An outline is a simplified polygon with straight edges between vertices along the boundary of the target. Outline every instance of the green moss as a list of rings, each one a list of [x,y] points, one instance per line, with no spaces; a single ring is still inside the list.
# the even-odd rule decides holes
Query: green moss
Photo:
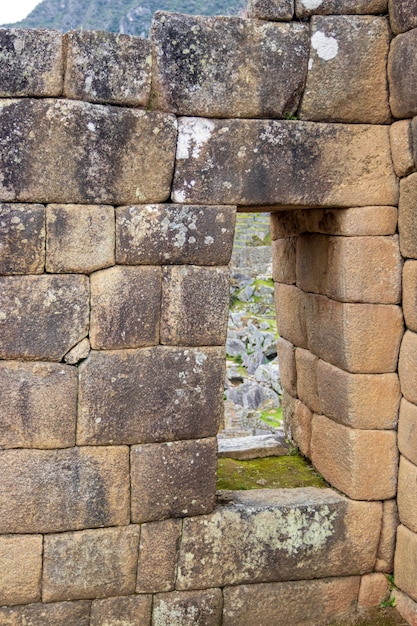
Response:
[[[260,419],[272,427],[277,428],[281,426],[283,417],[282,414],[282,407],[262,411],[260,415]]]

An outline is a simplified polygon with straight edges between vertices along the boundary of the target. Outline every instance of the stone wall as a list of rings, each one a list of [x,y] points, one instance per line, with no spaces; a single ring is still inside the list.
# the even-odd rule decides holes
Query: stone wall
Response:
[[[151,41],[106,33],[0,30],[0,231],[0,432],[0,626],[221,625],[297,624],[308,626],[335,623],[379,602],[388,589],[385,574],[392,572],[396,535],[395,574],[398,608],[411,623],[417,622],[417,526],[415,521],[416,425],[416,229],[414,212],[417,195],[416,9],[412,2],[378,0],[250,0],[249,18],[196,18],[159,12],[153,22]],[[272,211],[274,269],[287,432],[337,491],[309,489],[216,494],[216,435],[221,417],[230,258],[236,211]]]

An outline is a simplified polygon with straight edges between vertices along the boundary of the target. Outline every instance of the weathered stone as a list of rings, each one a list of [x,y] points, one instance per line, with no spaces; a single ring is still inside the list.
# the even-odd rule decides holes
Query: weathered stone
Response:
[[[413,142],[411,125],[409,120],[401,120],[391,125],[390,130],[390,134],[391,148],[394,167],[395,172],[400,178],[408,175],[416,169],[415,167],[413,155]]]
[[[300,119],[331,122],[384,124],[390,121],[391,117],[388,101],[388,94],[386,68],[390,37],[387,18],[368,16],[318,16],[312,18],[312,32],[308,75],[299,115]],[[369,64],[369,57],[374,60]]]
[[[415,384],[417,369],[417,334],[408,330],[407,330],[402,341],[398,366],[399,378],[400,378],[401,390],[405,398],[410,402],[417,404],[417,389]]]
[[[311,581],[296,581],[276,583],[267,583],[224,588],[224,609],[223,626],[235,626],[240,623],[249,626],[258,626],[262,624],[272,624],[276,626],[287,626],[291,625],[304,626],[314,625],[320,626],[351,617],[354,613],[358,594],[360,578],[356,576],[351,576],[347,578],[334,578]]]
[[[161,290],[162,280],[160,267],[126,267],[119,266],[93,273],[90,280],[91,288],[91,318],[90,341],[93,349],[108,349],[135,348],[156,345],[159,341],[159,317],[161,305]]]
[[[86,277],[69,275],[63,276],[16,276],[0,277],[0,358],[60,361],[66,352],[82,339],[88,333],[89,315],[89,304],[88,281]]]
[[[230,273],[228,267],[218,267],[212,268],[193,266],[175,266],[163,268],[162,291],[161,324],[160,339],[162,344],[196,346],[225,345],[226,341],[227,327],[230,293]]]
[[[297,236],[301,233],[300,229],[301,223],[300,214],[304,212],[303,210],[290,210],[288,211],[283,211],[272,213],[270,215],[270,219],[271,239],[274,241],[280,238]]]
[[[405,594],[398,589],[394,589],[393,595],[395,598],[395,603],[396,609],[403,619],[407,621],[410,626],[417,626],[417,603],[415,602]]]
[[[204,589],[204,590],[180,592],[174,592],[155,595],[153,607],[153,626],[189,626],[193,625],[204,626],[217,626],[221,623],[222,617],[222,609],[223,601],[221,589]]]
[[[320,360],[317,368],[318,390],[322,411],[325,415],[337,422],[353,428],[366,430],[395,429],[398,419],[399,402],[401,397],[399,380],[396,373],[380,374],[352,374]]]
[[[310,458],[311,454],[310,446],[311,438],[311,426],[313,414],[309,408],[299,400],[296,400],[288,396],[284,399],[283,395],[282,405],[283,409],[284,426],[286,435],[298,448],[305,457]]]
[[[69,100],[22,99],[18,100],[3,100],[0,110],[0,122],[2,129],[2,137],[0,141],[0,166],[3,176],[0,185],[0,200],[25,202],[93,204],[125,204],[141,202],[163,202],[169,197],[174,161],[177,122],[173,116],[157,112],[147,112],[143,110],[99,105]]]
[[[303,225],[303,230],[310,232],[315,232],[332,235],[352,236],[356,237],[361,236],[372,236],[395,235],[397,228],[397,208],[392,206],[370,206],[366,207],[357,207],[345,209],[321,209],[300,211]]]
[[[218,457],[224,457],[242,460],[246,460],[273,456],[288,455],[288,449],[283,436],[269,434],[267,435],[258,435],[237,437],[223,438],[218,438]]]
[[[118,597],[93,601],[91,608],[91,617],[90,626],[150,626],[151,620],[152,597],[149,595]]]
[[[89,357],[80,367],[79,408],[77,441],[79,445],[93,444],[142,443],[215,436],[223,409],[223,392],[225,369],[224,350],[219,348],[190,349],[184,348],[157,347],[148,349],[126,351],[92,352]]]
[[[285,238],[277,239],[272,242],[273,278],[275,282],[290,284],[295,284],[296,280],[296,237]]]
[[[308,348],[305,310],[307,297],[301,290],[294,286],[276,283],[274,293],[277,324],[279,335],[283,337],[297,347]]]
[[[382,508],[380,503],[353,502],[328,489],[301,488],[273,490],[267,489],[231,492],[232,500],[226,505],[219,507],[210,515],[184,519],[177,583],[177,589],[185,589],[251,583],[337,576],[355,575],[371,571],[375,560],[381,520]]]
[[[35,602],[40,599],[41,590],[42,556],[42,535],[24,536],[5,535],[0,537],[0,606],[7,605],[14,605]],[[2,532],[10,532],[11,525],[9,529]]]
[[[9,362],[0,361],[0,439],[2,448],[52,448],[69,447],[75,445],[75,436],[77,401],[77,375],[75,369],[61,364]]]
[[[309,15],[320,14],[324,15],[329,14],[339,14],[343,15],[354,14],[365,14],[365,15],[386,13],[387,7],[387,0],[295,0],[296,10],[297,17],[302,18],[308,17]]]
[[[86,359],[90,352],[90,342],[88,338],[85,338],[75,346],[65,355],[64,360],[67,363],[71,365],[77,364],[80,361]]]
[[[408,260],[404,265],[403,270],[403,309],[406,326],[411,330],[417,332],[417,261]]]
[[[249,206],[268,205],[277,208],[289,206],[322,207],[384,205],[396,205],[398,197],[398,184],[393,170],[389,142],[389,130],[387,126],[365,125],[320,124],[296,121],[235,120],[213,120],[186,117],[179,120],[179,137],[172,200],[176,202],[191,204],[233,204]]]
[[[74,30],[64,36],[66,51],[66,61],[64,87],[64,96],[87,101],[136,106],[146,106],[150,96],[152,58],[151,53],[151,43],[146,39],[110,32]]]
[[[400,406],[400,414],[398,428],[398,445],[400,452],[412,462],[417,465],[417,406],[409,402],[404,398],[402,398]]]
[[[388,598],[389,594],[389,582],[386,576],[381,573],[373,573],[362,576],[361,581],[358,600],[358,607],[362,609],[380,606],[382,602]]]
[[[408,118],[417,114],[417,59],[415,54],[415,50],[417,45],[417,28],[408,32],[395,37],[391,43],[390,51],[388,59],[388,76],[390,88],[390,104],[393,115],[398,118]]]
[[[306,292],[326,294],[328,282],[328,271],[332,271],[329,266],[329,251],[330,239],[327,235],[306,233],[301,235],[297,239],[297,260],[296,264],[297,286]]]
[[[19,96],[57,96],[61,94],[63,79],[63,61],[62,36],[60,32],[52,30],[34,29],[2,29],[0,31],[0,97]]]
[[[297,395],[302,402],[307,405],[310,410],[316,413],[321,413],[321,406],[318,394],[317,379],[317,367],[319,359],[309,351],[301,348],[297,348],[295,354],[297,373]]]
[[[394,557],[397,529],[399,522],[396,499],[383,501],[383,512],[381,534],[378,549],[377,558],[374,570],[386,573],[392,573],[394,565]]]
[[[249,0],[247,9],[248,17],[258,19],[273,21],[289,21],[293,18],[294,10],[294,0]]]
[[[414,173],[400,181],[400,193],[398,223],[401,254],[405,257],[417,258],[417,213],[415,209],[417,201],[417,173]]]
[[[82,600],[80,601],[47,604],[39,603],[16,607],[8,608],[0,608],[0,626],[89,626],[90,622],[90,613],[91,601]]]
[[[209,438],[198,440],[172,442],[161,444],[150,444],[133,447],[131,453],[132,521],[140,523],[174,517],[180,517],[205,514],[213,511],[215,500],[217,461],[217,438]]]
[[[82,273],[89,274],[95,270],[114,265],[115,261],[114,246],[115,235],[114,212],[113,207],[105,206],[81,205],[49,205],[46,209],[47,240],[46,245],[46,271],[52,273]]]
[[[139,529],[136,525],[122,528],[109,528],[68,533],[51,534],[44,537],[44,559],[42,583],[42,598],[44,602],[78,599],[97,598],[120,595],[134,594],[139,537]]]
[[[416,0],[389,0],[388,2],[390,22],[391,27],[394,33],[397,34],[417,27],[417,4]]]
[[[44,272],[45,256],[45,207],[38,205],[0,204],[0,274],[40,274]]]
[[[182,528],[182,521],[169,519],[168,520],[146,523],[141,525],[141,530],[136,588],[136,593],[153,593],[173,590],[175,585],[177,559]]]
[[[358,430],[341,425],[324,416],[313,415],[312,423],[311,456],[313,464],[329,483],[353,499],[362,500],[382,500],[394,497],[396,493],[398,454],[395,431]]]
[[[297,23],[287,24],[265,23],[234,17],[202,17],[158,12],[154,17],[150,34],[154,47],[153,89],[155,93],[152,104],[159,110],[171,111],[180,115],[219,118],[283,117],[285,113],[292,114],[297,110],[304,85],[308,59],[308,25]],[[183,137],[181,151],[188,150],[192,136]],[[210,132],[209,125],[202,137]],[[203,119],[201,129],[207,124]],[[198,152],[199,148],[194,146],[193,150]]]
[[[415,564],[417,560],[417,535],[401,524],[397,531],[397,538],[394,568],[395,583],[398,588],[409,595],[413,600],[417,601],[417,584]]]
[[[88,448],[83,447],[52,451],[46,450],[8,450],[0,452],[0,473],[2,477],[0,488],[0,533],[46,533],[77,529],[126,524],[129,519],[129,470],[128,447]]]
[[[283,389],[293,396],[297,395],[296,381],[297,375],[295,357],[295,346],[280,336],[277,343],[277,350],[279,366],[280,379]]]
[[[122,207],[116,208],[116,262],[129,265],[142,264],[160,265],[175,264],[202,265],[206,266],[217,265],[227,265],[230,261],[232,250],[236,208],[229,206],[187,206],[167,204],[163,205],[153,205]]]
[[[417,532],[417,495],[415,487],[417,480],[417,466],[412,463],[403,456],[401,456],[400,461],[398,479],[398,493],[397,497],[399,518],[401,523],[414,532]]]

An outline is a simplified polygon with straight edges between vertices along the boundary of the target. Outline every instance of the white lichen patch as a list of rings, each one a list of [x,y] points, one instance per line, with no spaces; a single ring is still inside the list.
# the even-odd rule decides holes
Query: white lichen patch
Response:
[[[177,148],[177,159],[189,159],[190,157],[195,159],[199,158],[202,147],[209,141],[215,126],[213,122],[207,119],[197,118],[185,118],[180,121]]]
[[[322,31],[316,31],[312,37],[311,43],[313,48],[321,59],[327,61],[332,59],[336,57],[339,49],[337,40],[334,37],[328,36]]]
[[[309,10],[313,10],[317,8],[322,5],[324,0],[301,0],[301,4],[307,9]]]

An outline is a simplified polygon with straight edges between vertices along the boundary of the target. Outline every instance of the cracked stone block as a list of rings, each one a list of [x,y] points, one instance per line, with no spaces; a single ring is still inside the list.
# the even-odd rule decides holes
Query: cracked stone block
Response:
[[[0,274],[4,275],[15,274],[40,274],[44,272],[45,258],[45,207],[40,205],[0,204]]]
[[[332,14],[336,15],[363,14],[367,15],[374,14],[382,14],[387,12],[387,0],[295,0],[296,10],[296,14],[298,18],[305,18],[311,15],[317,14],[324,15]]]
[[[136,593],[153,593],[173,590],[175,585],[178,552],[181,537],[182,525],[181,520],[165,520],[141,524],[141,531],[138,566],[136,589]]]
[[[397,118],[409,118],[417,114],[417,59],[415,54],[415,50],[417,45],[417,28],[399,35],[392,40],[388,60],[388,77],[390,89],[390,104],[393,115]]]
[[[31,604],[24,606],[18,606],[10,608],[0,608],[0,622],[1,626],[37,626],[41,624],[45,626],[89,626],[90,622],[90,613],[91,601],[82,600],[80,601],[47,604],[41,603]]]
[[[222,591],[219,589],[203,589],[205,590],[165,593],[157,594],[154,599],[153,612],[153,624],[160,626],[172,626],[173,624],[211,626],[218,626],[222,620],[222,608],[223,604]]]
[[[40,599],[41,591],[42,557],[42,535],[24,535],[20,536],[10,535],[0,536],[0,605],[15,605],[35,602]],[[10,528],[2,532],[10,533]],[[2,616],[0,611],[0,622]]]
[[[375,566],[376,571],[387,573],[392,573],[394,566],[394,558],[397,530],[399,523],[397,504],[396,499],[392,499],[383,501],[383,512],[381,534],[378,549],[377,558]]]
[[[143,595],[139,596],[132,596],[109,598],[93,601],[91,608],[91,618],[90,625],[93,626],[150,626],[151,620],[152,596],[148,595]]]
[[[390,22],[391,27],[395,35],[417,27],[417,4],[416,0],[389,0],[388,2]]]

